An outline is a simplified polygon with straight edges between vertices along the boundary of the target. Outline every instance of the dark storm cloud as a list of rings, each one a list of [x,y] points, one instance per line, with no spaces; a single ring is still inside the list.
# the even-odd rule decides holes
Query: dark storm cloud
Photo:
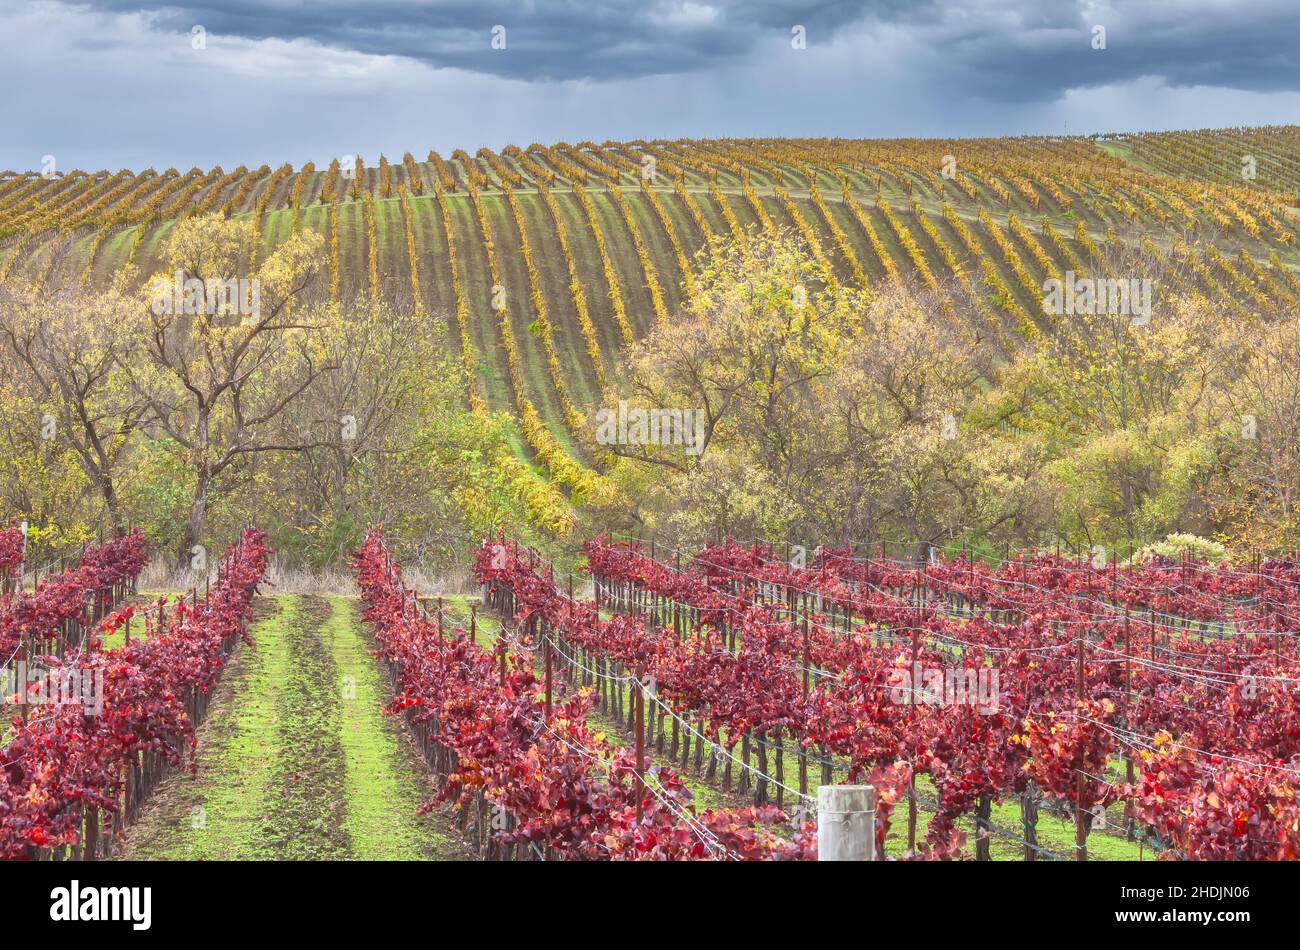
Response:
[[[549,0],[525,3],[496,0],[246,0],[154,4],[128,0],[97,0],[88,6],[111,12],[149,12],[158,27],[184,33],[199,23],[212,34],[258,39],[306,39],[343,50],[404,56],[431,65],[530,81],[577,79],[614,80],[652,75],[707,72],[789,42],[792,25],[804,25],[812,51],[852,28],[884,31],[917,48],[927,75],[917,80],[959,83],[962,92],[1013,102],[1053,98],[1062,90],[1160,75],[1173,85],[1208,85],[1264,91],[1300,89],[1300,59],[1293,48],[1300,31],[1300,3],[1287,0],[1226,4],[1205,0],[1134,0],[1113,5],[1073,0],[870,0],[855,2],[791,2],[780,0]],[[498,23],[506,28],[506,50],[491,49],[491,29]],[[1092,49],[1092,26],[1107,28],[1106,50]]]
[[[544,2],[376,0],[321,0],[300,3],[293,0],[242,0],[218,4],[178,0],[165,4],[104,0],[89,4],[92,8],[115,12],[153,13],[157,27],[187,33],[198,23],[211,34],[258,39],[306,39],[339,48],[371,54],[402,55],[438,67],[450,67],[523,80],[616,79],[707,70],[744,55],[765,39],[789,40],[794,24],[806,27],[811,45],[831,39],[840,29],[867,16],[892,17],[917,3],[799,2],[764,0],[550,0]],[[492,28],[505,26],[505,50],[492,48]]]

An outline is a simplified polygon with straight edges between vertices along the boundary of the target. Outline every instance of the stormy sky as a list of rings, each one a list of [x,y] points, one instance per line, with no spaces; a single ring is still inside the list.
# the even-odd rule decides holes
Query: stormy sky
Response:
[[[540,142],[691,136],[793,135],[875,137],[1120,131],[1300,122],[1300,4],[1293,0],[1140,0],[1111,3],[1028,0],[797,2],[786,0],[244,0],[158,4],[116,0],[74,3],[0,1],[0,168],[38,168],[52,154],[61,169],[299,163],[359,153],[372,163],[377,156]]]

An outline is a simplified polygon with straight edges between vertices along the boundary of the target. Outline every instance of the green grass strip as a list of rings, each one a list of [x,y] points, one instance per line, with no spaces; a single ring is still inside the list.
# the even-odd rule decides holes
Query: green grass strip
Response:
[[[357,600],[333,596],[329,618],[320,631],[332,654],[341,709],[341,735],[345,766],[346,828],[354,858],[365,860],[417,860],[455,857],[458,848],[434,815],[416,816],[417,807],[432,794],[417,755],[405,736],[397,719],[381,711],[388,693],[379,667],[370,654],[360,626]]]

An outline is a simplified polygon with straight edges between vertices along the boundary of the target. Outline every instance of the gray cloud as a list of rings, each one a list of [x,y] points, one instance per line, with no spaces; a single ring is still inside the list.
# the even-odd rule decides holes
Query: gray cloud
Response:
[[[1128,0],[1121,5],[1070,0],[968,0],[961,2],[886,0],[819,2],[812,0],[476,0],[237,0],[227,3],[175,0],[161,5],[128,0],[90,0],[91,9],[122,13],[147,13],[158,28],[183,33],[200,23],[212,34],[259,39],[305,39],[341,49],[376,55],[400,55],[431,65],[532,81],[579,79],[611,80],[663,74],[705,72],[750,55],[772,42],[788,43],[792,24],[804,25],[812,51],[856,27],[894,32],[933,53],[945,75],[969,91],[1020,101],[1050,96],[1065,89],[1161,75],[1174,84],[1272,90],[1300,88],[1293,43],[1300,32],[1300,5],[1291,0],[1256,0],[1248,4],[1224,4],[1206,0]],[[1093,24],[1107,28],[1107,50],[1097,51],[1090,45]],[[506,50],[491,49],[492,26],[506,27]]]
[[[964,6],[977,12],[954,14],[955,5],[941,21],[917,29],[926,46],[939,54],[944,77],[1002,102],[1050,99],[1071,88],[1102,86],[1158,75],[1175,86],[1209,86],[1258,91],[1300,90],[1300,71],[1294,51],[1294,38],[1300,34],[1300,5],[1290,0],[1260,0],[1246,4],[1223,4],[1198,0],[1129,0],[1113,9],[1107,4],[1056,2]],[[1105,29],[1105,49],[1093,48],[1093,28]]]
[[[56,154],[61,169],[322,162],[339,155],[415,152],[584,139],[768,135],[947,136],[1106,131],[1293,122],[1300,116],[1300,81],[1287,46],[1298,33],[1293,1],[1265,0],[1230,9],[1206,0],[1124,3],[1122,14],[1060,2],[967,0],[963,3],[791,5],[758,2],[699,5],[597,0],[587,5],[539,2],[511,15],[504,4],[478,12],[463,2],[420,6],[391,0],[361,2],[174,4],[165,10],[119,0],[78,5],[0,1],[0,86],[4,91],[0,168],[38,168],[44,154]],[[446,49],[471,40],[488,65],[480,70],[467,58],[450,67]],[[508,24],[508,51],[487,50],[491,24]],[[808,50],[790,49],[789,21],[808,26]],[[198,22],[210,31],[207,50],[191,50],[189,29]],[[1089,25],[1107,25],[1107,50],[1091,50]]]
[[[241,0],[219,4],[178,0],[163,4],[140,3],[133,0],[93,0],[91,8],[120,13],[149,13],[159,28],[185,33],[199,23],[211,34],[238,36],[252,39],[299,38],[362,53],[405,56],[428,64],[524,80],[611,79],[701,71],[746,54],[767,37],[789,38],[795,23],[808,29],[810,46],[829,40],[843,27],[869,16],[893,17],[908,7],[906,3],[876,3],[752,0],[544,0],[521,3],[504,0],[318,0],[308,3],[280,0]],[[505,27],[505,50],[492,48],[493,26]]]

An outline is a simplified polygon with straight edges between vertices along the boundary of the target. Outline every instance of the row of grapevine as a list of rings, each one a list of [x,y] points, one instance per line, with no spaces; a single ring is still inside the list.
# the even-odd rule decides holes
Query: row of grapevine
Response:
[[[716,182],[709,181],[709,191],[723,218],[726,222],[731,239],[739,244],[744,254],[748,257],[751,253],[747,235],[740,223],[724,192],[719,188]]]
[[[654,190],[643,177],[640,181],[642,195],[656,215],[673,251],[681,276],[684,296],[688,298],[692,296],[694,291],[694,276],[690,260],[677,234],[675,226]]]
[[[249,265],[250,271],[256,268],[262,248],[263,221],[266,208],[283,182],[292,175],[292,165],[285,163],[278,167],[268,179],[265,187],[255,202],[251,221],[252,237]]]
[[[944,204],[943,209],[945,217],[969,252],[979,263],[986,284],[992,292],[994,302],[998,308],[1015,318],[1019,332],[1030,339],[1037,336],[1039,331],[1033,320],[1016,299],[1013,293],[1003,280],[996,266],[985,254],[984,250],[965,222],[949,204]]]
[[[227,216],[236,212],[242,208],[257,184],[272,172],[268,165],[262,165],[257,169],[246,174],[235,189],[232,195],[222,207],[222,213]]]
[[[556,177],[554,171],[542,165],[531,156],[516,146],[510,145],[503,148],[503,155],[517,163],[539,186],[549,187],[554,184]]]
[[[802,828],[799,842],[788,842],[764,827],[785,819],[772,811],[696,812],[683,782],[669,769],[647,770],[641,752],[635,758],[586,723],[594,701],[583,671],[567,660],[570,637],[611,635],[625,624],[604,622],[586,606],[573,604],[568,617],[560,619],[558,598],[535,607],[525,633],[503,626],[489,652],[461,627],[447,632],[443,616],[422,617],[378,531],[372,531],[354,558],[364,609],[405,714],[443,800],[452,801],[462,833],[470,833],[482,856],[492,858],[556,860],[795,859],[812,856],[812,829]],[[488,600],[494,608],[509,610],[515,588],[527,575],[497,569],[489,581],[482,556],[475,571],[492,587]],[[558,677],[540,681],[533,671],[535,651],[559,666]]]
[[[469,327],[470,312],[455,235],[455,230],[445,189],[440,176],[433,186],[448,250],[449,267],[454,298],[456,324],[458,328],[462,359],[468,388],[468,396],[471,407],[477,412],[486,412],[486,407],[478,391],[477,362]]]
[[[372,306],[378,301],[381,289],[379,266],[379,246],[374,197],[368,190],[363,193],[363,209],[366,238],[366,252],[368,275],[368,294]]]
[[[411,207],[407,189],[404,183],[399,183],[398,190],[410,276],[410,281],[416,315],[424,316],[427,311],[421,287],[419,272],[419,257],[416,245]]]
[[[832,265],[824,250],[816,233],[804,217],[789,193],[779,186],[775,186],[774,191],[795,226],[797,232],[809,249],[828,288],[836,288],[839,283]]]
[[[583,428],[584,421],[570,395],[554,340],[554,331],[549,314],[549,310],[527,232],[525,218],[514,190],[504,181],[502,187],[515,222],[521,252],[528,278],[530,300],[554,388],[561,406],[565,421],[571,431],[576,432]]]
[[[477,155],[485,160],[498,177],[501,183],[518,188],[523,188],[524,180],[518,172],[511,168],[492,150],[483,147],[478,150]]]
[[[103,682],[99,714],[87,716],[79,703],[57,704],[39,718],[14,726],[6,742],[6,767],[0,774],[0,854],[6,859],[98,858],[112,854],[126,825],[135,819],[166,768],[180,766],[231,651],[252,615],[252,597],[265,574],[268,552],[263,534],[249,529],[221,561],[216,582],[202,599],[195,590],[192,606],[181,600],[167,617],[162,602],[143,611],[147,634],[118,649],[82,651],[57,665],[58,670]],[[106,619],[100,630],[109,634],[129,623],[136,608],[129,606]]]
[[[628,319],[619,277],[611,259],[592,199],[581,185],[574,185],[573,190],[583,209],[596,244],[608,290],[608,297],[615,320],[625,344],[630,344],[634,339],[633,327]]]
[[[651,296],[654,318],[657,323],[662,323],[669,319],[661,287],[653,261],[642,238],[631,209],[621,189],[613,188],[607,192],[622,216],[641,264],[647,287]]]
[[[508,372],[517,411],[522,417],[526,406],[531,406],[526,390],[518,348],[511,323],[509,304],[505,298],[505,286],[498,262],[492,227],[477,186],[472,177],[467,177],[467,190],[475,211],[482,234],[492,288],[492,304],[497,313],[497,324],[506,355]],[[531,445],[535,452],[549,452],[549,443]],[[538,436],[539,430],[533,429],[531,433]]]
[[[406,186],[411,194],[418,196],[422,194],[424,189],[423,181],[413,156],[409,151],[403,154],[403,165],[406,176]]]
[[[858,288],[866,293],[870,287],[870,281],[859,259],[846,234],[833,217],[831,210],[827,206],[818,189],[814,186],[810,191],[810,197],[814,205],[818,210],[837,248],[853,276]]]
[[[547,207],[558,238],[569,274],[569,288],[575,311],[583,336],[587,354],[593,368],[598,389],[603,391],[606,385],[603,363],[595,330],[588,308],[586,296],[560,211],[550,190],[539,182],[538,189]]]

